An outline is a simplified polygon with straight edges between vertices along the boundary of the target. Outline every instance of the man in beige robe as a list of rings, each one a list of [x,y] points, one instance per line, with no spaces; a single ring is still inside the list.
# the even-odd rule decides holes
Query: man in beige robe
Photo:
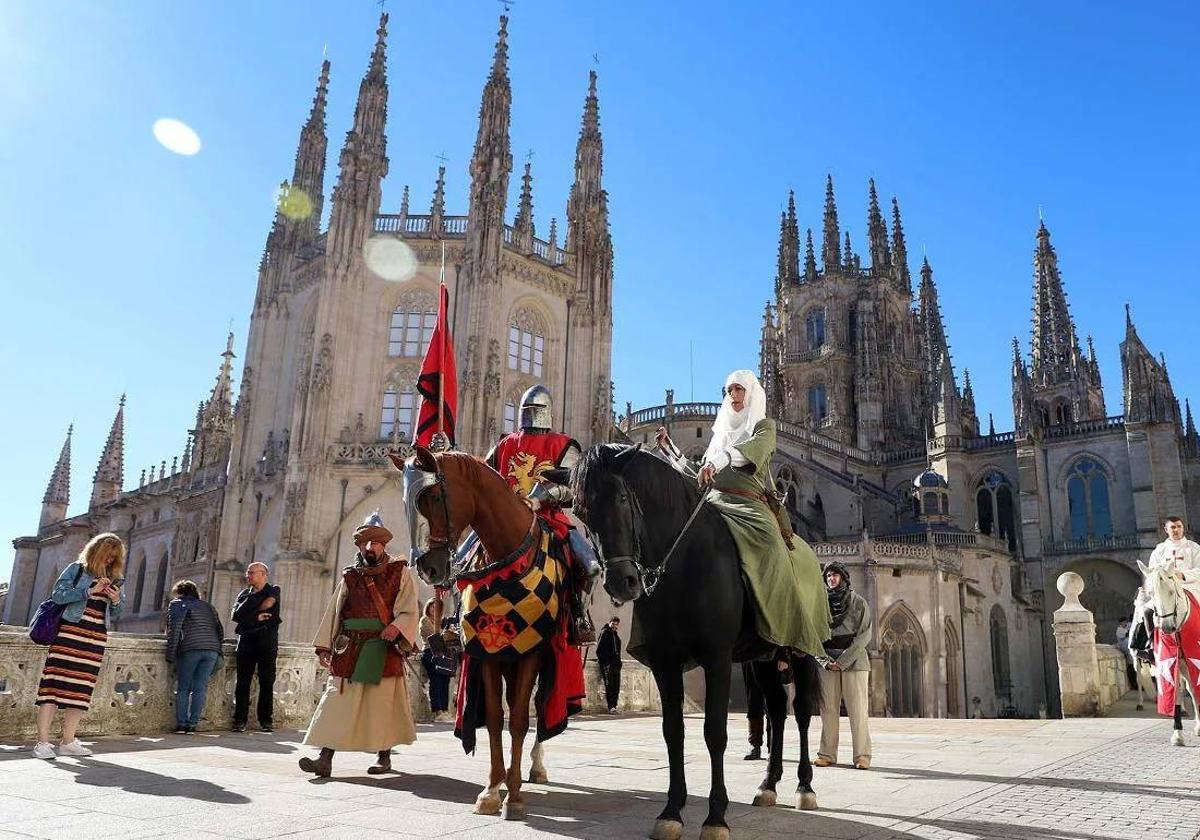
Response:
[[[321,620],[313,645],[322,666],[330,668],[330,676],[303,742],[321,748],[318,759],[306,757],[299,761],[301,769],[322,777],[330,776],[333,754],[338,750],[377,753],[378,759],[367,773],[378,774],[389,772],[391,747],[415,742],[415,729],[405,677],[406,657],[414,648],[420,617],[416,582],[405,561],[386,554],[386,545],[392,536],[375,512],[354,533],[358,552],[353,566],[346,568]]]

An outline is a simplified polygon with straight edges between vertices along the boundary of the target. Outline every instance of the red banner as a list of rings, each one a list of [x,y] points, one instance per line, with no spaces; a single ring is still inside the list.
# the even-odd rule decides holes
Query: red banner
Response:
[[[436,325],[424,358],[417,383],[417,390],[421,398],[418,420],[413,439],[415,445],[429,446],[434,435],[440,431],[445,435],[453,446],[455,439],[455,423],[457,412],[457,383],[453,340],[449,330],[448,315],[449,298],[447,285],[441,284]]]

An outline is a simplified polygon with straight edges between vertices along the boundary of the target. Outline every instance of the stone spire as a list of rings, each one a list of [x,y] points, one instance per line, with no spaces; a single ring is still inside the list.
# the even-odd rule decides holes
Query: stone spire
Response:
[[[1195,424],[1190,406],[1190,401],[1185,398],[1185,413],[1186,413],[1184,442],[1185,453],[1190,457],[1195,458],[1200,457],[1200,436],[1197,432],[1197,428]]]
[[[43,498],[43,504],[60,504],[65,507],[69,502],[70,479],[71,443],[73,431],[73,424],[68,429],[67,435],[52,473],[50,480]]]
[[[445,165],[439,165],[430,211],[430,232],[435,236],[440,236],[442,232],[445,210]]]
[[[610,311],[613,270],[613,252],[608,213],[607,194],[602,185],[603,163],[603,142],[600,130],[596,71],[589,72],[589,82],[576,149],[575,176],[567,206],[568,232],[567,245],[576,255],[579,283],[579,304],[586,312],[594,312],[607,318]]]
[[[905,238],[901,220],[901,216],[897,198],[893,196],[892,201],[892,244],[891,251],[893,274],[896,283],[899,288],[906,290],[911,298],[912,292],[912,286],[910,273],[907,261],[907,252]]]
[[[386,75],[386,45],[388,14],[382,13],[377,31],[377,39],[368,68],[360,84],[352,128],[348,131],[339,159],[339,179],[333,194],[333,209],[330,222],[327,251],[332,257],[334,266],[343,269],[362,259],[362,249],[373,230],[375,216],[380,209],[382,182],[388,171],[388,160],[386,152],[386,126],[388,87]]]
[[[827,178],[824,212],[824,219],[822,261],[826,272],[835,271],[841,267],[842,259],[840,251],[840,233],[832,177],[830,173]]]
[[[799,250],[799,232],[793,191],[789,191],[788,207],[786,212],[781,212],[780,225],[780,232],[776,286],[777,290],[800,281]]]
[[[1093,336],[1090,333],[1087,337],[1088,355],[1088,364],[1091,370],[1092,378],[1098,387],[1101,383],[1101,377],[1100,370],[1094,344]]]
[[[781,292],[787,281],[788,271],[788,242],[786,213],[781,211],[780,218],[779,241],[777,251],[777,271],[775,281],[776,298],[779,299]]]
[[[470,283],[487,285],[500,282],[499,267],[509,178],[512,168],[511,144],[509,130],[511,115],[511,88],[507,66],[507,16],[501,16],[493,63],[482,93],[476,142],[470,165],[471,180],[465,268]]]
[[[536,234],[533,213],[531,162],[527,161],[525,165],[519,204],[514,223],[515,240],[517,245],[523,252],[528,253],[533,250],[533,240]]]
[[[1034,413],[1031,383],[1028,370],[1022,355],[1018,339],[1014,337],[1012,343],[1012,370],[1011,374],[1013,402],[1014,428],[1018,435],[1029,435],[1040,422],[1040,417]]]
[[[94,476],[90,507],[95,507],[115,499],[121,493],[123,482],[124,452],[124,408],[126,399],[124,393],[121,397],[118,410],[115,416],[103,451]]]
[[[1127,305],[1126,314],[1126,335],[1120,346],[1123,380],[1124,409],[1126,421],[1130,423],[1146,422],[1151,423],[1179,422],[1178,405],[1170,381],[1164,360],[1156,359],[1140,339]]]
[[[943,378],[947,375],[953,386],[954,376],[952,367],[944,374],[942,367],[944,358],[946,365],[950,364],[949,348],[937,290],[934,282],[932,269],[927,258],[923,262],[920,273],[921,278],[918,296],[919,302],[918,319],[921,331],[927,381],[927,386],[934,395],[942,385]]]
[[[808,227],[807,231],[804,270],[804,276],[805,280],[810,282],[816,278],[816,265],[812,229]]]
[[[891,273],[891,256],[888,238],[888,231],[880,209],[875,183],[873,177],[869,181],[868,224],[868,243],[872,272],[880,278]]]
[[[964,436],[972,437],[979,436],[979,423],[977,411],[969,369],[964,369],[964,384],[961,397],[961,416]]]
[[[775,322],[774,309],[770,301],[765,304],[760,339],[760,366],[759,377],[764,389],[768,414],[782,417],[778,384],[778,330]]]
[[[234,357],[233,348],[234,334],[229,333],[226,348],[222,355],[222,363],[209,399],[201,405],[197,419],[197,427],[194,431],[195,449],[192,466],[198,470],[213,464],[224,464],[227,457],[232,433],[233,415],[232,366]]]
[[[1050,242],[1050,234],[1043,221],[1039,226],[1034,259],[1034,280],[1032,326],[1032,376],[1035,386],[1048,386],[1068,381],[1078,376],[1081,355],[1073,321],[1070,314],[1057,263],[1057,256]]]
[[[65,518],[69,502],[70,480],[71,442],[74,425],[68,427],[67,435],[51,475],[43,500],[39,522],[39,530],[51,524],[61,521]]]
[[[403,233],[404,230],[404,223],[410,213],[410,188],[408,184],[404,184],[399,214],[401,218],[401,223],[400,228]]]
[[[852,247],[850,234],[848,230],[844,234],[844,243],[842,251],[843,261],[844,268],[848,271],[855,271],[860,267],[861,263],[859,256],[853,252]]]

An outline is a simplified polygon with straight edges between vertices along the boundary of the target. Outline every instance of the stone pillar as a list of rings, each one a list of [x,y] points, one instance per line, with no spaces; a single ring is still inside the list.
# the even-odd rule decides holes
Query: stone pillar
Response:
[[[1063,717],[1099,716],[1102,711],[1101,704],[1100,673],[1095,641],[1095,627],[1092,613],[1079,602],[1079,596],[1084,589],[1084,582],[1079,574],[1067,571],[1058,577],[1057,588],[1064,597],[1064,603],[1053,615],[1053,630],[1056,646],[1061,703]]]

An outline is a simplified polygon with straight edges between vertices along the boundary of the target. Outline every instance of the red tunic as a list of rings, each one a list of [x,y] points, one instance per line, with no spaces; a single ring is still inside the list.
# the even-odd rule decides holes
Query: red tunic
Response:
[[[392,561],[373,568],[363,569],[353,566],[343,569],[343,580],[346,590],[346,596],[339,619],[338,632],[343,632],[340,624],[341,620],[359,618],[383,620],[367,584],[368,579],[373,581],[386,610],[390,613],[403,584],[403,573],[408,563],[401,561]],[[333,654],[330,669],[332,675],[348,679],[354,672],[363,639],[378,633],[359,635],[352,631],[347,634],[351,637],[351,644],[343,654]],[[389,644],[386,655],[383,675],[388,678],[404,674],[404,660],[394,646]]]
[[[564,434],[550,431],[532,433],[520,430],[507,435],[498,442],[492,455],[492,465],[519,496],[527,497],[546,472],[559,467],[571,445],[579,446],[575,440]],[[572,525],[565,513],[557,505],[543,505],[537,513],[550,527],[561,540]]]

